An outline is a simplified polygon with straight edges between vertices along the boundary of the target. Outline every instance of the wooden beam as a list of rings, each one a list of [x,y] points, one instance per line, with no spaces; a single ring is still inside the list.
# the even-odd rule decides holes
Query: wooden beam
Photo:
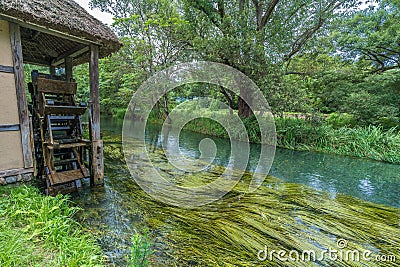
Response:
[[[66,81],[69,83],[73,77],[73,58],[71,57],[66,57],[65,60],[65,69]]]
[[[72,170],[60,172],[58,172],[50,174],[51,180],[50,178],[51,184],[52,185],[62,184],[65,183],[75,181],[75,180],[85,178],[85,177],[82,172],[81,169],[75,169],[77,170]]]
[[[24,59],[24,63],[26,64],[30,64],[42,66],[49,67],[47,66],[51,65],[51,62],[49,62],[45,60],[41,59],[37,59],[25,57]]]
[[[34,145],[34,141],[33,124],[32,118],[31,115],[29,119],[30,133],[30,140],[33,147]],[[34,172],[33,174],[36,178],[37,174],[37,164],[36,157],[35,153],[32,153],[33,157],[33,168]]]
[[[12,66],[8,66],[0,65],[0,72],[5,73],[14,73],[14,68]]]
[[[100,43],[95,41],[87,40],[87,39],[75,36],[56,30],[46,27],[30,22],[25,22],[24,20],[14,17],[3,14],[0,14],[0,19],[6,20],[12,23],[18,24],[23,27],[31,29],[45,33],[62,38],[72,41],[88,45],[93,44],[101,45],[100,44]]]
[[[26,95],[24,76],[23,58],[21,41],[20,26],[14,23],[9,23],[12,54],[14,69],[15,84],[16,88],[17,102],[19,110],[19,114],[21,135],[22,148],[24,163],[24,168],[29,168],[33,167],[32,146],[30,136],[29,116]]]
[[[43,78],[38,78],[37,81],[38,92],[41,92],[55,94],[59,94],[72,95],[76,94],[77,89],[77,85],[74,81],[69,83],[65,81],[58,80],[54,80]]]
[[[75,48],[60,55],[55,59],[52,61],[52,65],[54,66],[58,66],[65,63],[65,58],[69,57],[74,58],[83,54],[89,52],[89,46],[85,46],[84,48],[80,48],[82,47],[80,46],[75,47]]]
[[[19,131],[20,129],[20,125],[18,124],[12,124],[8,125],[0,125],[0,132],[13,131]]]
[[[91,52],[90,57],[90,94],[90,100],[93,107],[92,112],[94,136],[97,140],[100,140],[100,112],[99,89],[99,72],[98,67],[99,55],[99,51],[98,46],[92,45],[90,47]]]
[[[90,91],[91,125],[91,139],[92,143],[91,150],[92,154],[91,179],[91,186],[100,186],[104,185],[104,166],[103,149],[103,145],[101,140],[100,127],[100,112],[99,89],[99,72],[98,68],[99,54],[99,47],[95,45],[90,45],[90,61],[89,65],[90,71]]]

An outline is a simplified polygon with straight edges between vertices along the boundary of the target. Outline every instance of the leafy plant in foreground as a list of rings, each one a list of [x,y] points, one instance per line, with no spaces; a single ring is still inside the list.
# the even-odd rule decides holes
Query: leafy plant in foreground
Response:
[[[149,257],[152,253],[151,248],[151,242],[147,232],[145,230],[144,234],[141,234],[137,233],[133,235],[131,240],[132,242],[131,252],[130,259],[130,266],[135,267],[144,267],[149,266]]]

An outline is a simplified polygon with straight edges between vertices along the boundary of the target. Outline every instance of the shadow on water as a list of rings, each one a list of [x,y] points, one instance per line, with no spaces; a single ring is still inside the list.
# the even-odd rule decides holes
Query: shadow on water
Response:
[[[140,189],[129,172],[124,162],[121,145],[121,132],[122,122],[103,119],[102,123],[104,132],[106,185],[103,189],[91,190],[87,187],[73,196],[74,201],[85,208],[78,216],[98,237],[102,247],[108,257],[110,266],[125,266],[130,244],[130,237],[137,231],[149,228],[155,252],[152,257],[152,266],[354,266],[358,266],[355,262],[324,260],[288,262],[276,258],[260,261],[256,255],[263,249],[292,251],[314,250],[318,253],[327,248],[337,249],[336,241],[340,238],[347,240],[346,250],[370,250],[375,255],[395,255],[400,262],[399,166],[364,160],[313,153],[278,150],[271,174],[282,179],[268,177],[261,188],[252,194],[244,193],[249,179],[247,174],[233,190],[222,199],[212,204],[190,210],[169,206],[153,199]],[[158,127],[148,127],[146,137],[153,164],[165,164],[167,160],[160,147],[165,139]],[[192,157],[199,157],[198,144],[205,136],[192,133],[183,132],[179,138],[181,151]],[[204,172],[184,176],[187,184],[206,182],[217,177],[224,169],[217,166]],[[218,149],[215,164],[225,166],[230,153],[228,140],[214,138]],[[247,168],[251,171],[258,151],[256,145],[251,148],[250,163]],[[382,264],[373,261],[364,266],[398,266],[395,262]]]

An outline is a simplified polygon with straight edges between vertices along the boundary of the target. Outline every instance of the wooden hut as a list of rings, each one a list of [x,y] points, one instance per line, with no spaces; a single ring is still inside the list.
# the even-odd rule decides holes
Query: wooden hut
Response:
[[[91,173],[91,185],[103,185],[103,151],[100,136],[100,123],[98,59],[109,55],[120,48],[121,44],[116,35],[106,26],[90,15],[74,1],[58,0],[53,1],[39,0],[1,0],[0,5],[0,145],[0,184],[13,183],[20,180],[30,180],[35,172],[35,154],[32,124],[32,114],[28,111],[27,96],[27,86],[24,81],[24,64],[28,63],[33,65],[48,66],[50,74],[54,74],[56,69],[65,69],[65,77],[69,87],[73,77],[73,65],[89,62],[90,84],[90,99],[92,128],[91,156],[92,160]]]

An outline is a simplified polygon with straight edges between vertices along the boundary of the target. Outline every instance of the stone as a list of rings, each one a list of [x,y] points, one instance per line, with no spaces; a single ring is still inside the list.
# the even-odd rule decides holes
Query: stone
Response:
[[[7,185],[7,183],[5,179],[4,178],[0,178],[0,184],[3,185]]]
[[[22,180],[22,176],[23,175],[19,174],[15,177],[17,177],[17,182],[20,182]]]
[[[6,177],[5,179],[8,185],[9,184],[16,183],[17,181],[17,176],[8,176],[10,177]]]
[[[33,174],[31,173],[26,173],[28,174],[23,174],[23,180],[26,182],[28,182],[32,180],[33,178]]]

